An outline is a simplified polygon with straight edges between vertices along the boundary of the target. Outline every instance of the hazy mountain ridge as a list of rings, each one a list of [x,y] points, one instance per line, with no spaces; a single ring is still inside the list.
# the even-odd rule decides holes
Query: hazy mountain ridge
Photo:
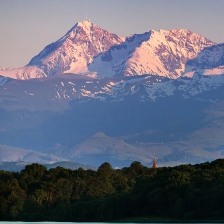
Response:
[[[40,69],[35,66],[24,66],[26,67],[18,68],[0,68],[0,74],[3,76],[14,79],[24,80],[36,78],[40,78],[47,77],[47,75]]]
[[[53,161],[59,161],[62,160],[58,157],[54,155],[50,155],[45,153],[38,152],[21,148],[8,146],[4,145],[0,145],[0,161],[14,161],[21,162],[19,161],[28,162],[42,162],[49,163]]]
[[[86,169],[86,170],[89,169],[96,170],[96,167],[90,166],[84,164],[72,162],[67,161],[63,161],[61,162],[57,162],[50,164],[44,164],[42,163],[40,164],[47,167],[47,169],[50,169],[58,167],[62,167],[66,169],[68,169],[75,170],[79,168]],[[11,171],[15,172],[19,172],[24,169],[25,169],[26,165],[29,165],[33,163],[29,162],[19,161],[21,162],[0,162],[0,170]]]

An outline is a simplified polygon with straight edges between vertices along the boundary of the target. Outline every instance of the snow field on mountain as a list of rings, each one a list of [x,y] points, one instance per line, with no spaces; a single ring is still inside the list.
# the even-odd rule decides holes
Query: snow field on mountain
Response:
[[[223,68],[218,68],[210,69],[206,69],[201,73],[204,75],[223,75],[224,73],[224,66]]]
[[[15,68],[1,69],[0,67],[0,75],[14,79],[19,79],[23,80],[35,78],[42,78],[46,77],[46,74],[40,69],[34,66],[24,66],[26,67],[19,68]]]
[[[224,73],[224,67],[222,66],[217,68],[211,69],[199,69],[194,71],[183,73],[185,74],[181,77],[185,77],[192,78],[195,77],[193,76],[199,74],[203,76],[210,76],[215,75],[213,76],[223,75]]]

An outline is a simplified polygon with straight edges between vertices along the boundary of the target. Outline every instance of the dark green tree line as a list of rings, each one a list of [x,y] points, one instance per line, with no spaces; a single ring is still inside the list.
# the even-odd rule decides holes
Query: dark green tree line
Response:
[[[107,162],[103,163],[96,171],[79,169],[75,170],[66,169],[59,167],[49,170],[45,167],[39,164],[28,165],[20,172],[12,172],[0,171],[0,220],[43,221],[72,221],[76,222],[89,221],[106,221],[122,219],[129,217],[146,216],[165,217],[177,220],[224,220],[224,160],[220,159],[209,163],[210,162],[194,165],[182,165],[174,167],[162,168],[155,169],[146,167],[138,162],[134,162],[128,167],[116,170]]]

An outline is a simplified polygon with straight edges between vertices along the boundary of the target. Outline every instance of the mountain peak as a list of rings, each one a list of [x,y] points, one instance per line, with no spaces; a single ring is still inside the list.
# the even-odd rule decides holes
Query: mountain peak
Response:
[[[82,21],[77,23],[77,27],[80,27],[85,30],[92,30],[90,29],[94,26],[98,26],[93,23],[89,21],[91,20],[84,20]]]
[[[92,23],[88,20],[84,20],[82,21],[77,23],[60,39],[63,40],[67,38],[71,39],[75,37],[77,33],[78,34],[83,33],[78,30],[80,29],[84,31],[86,32],[84,33],[88,33],[92,30],[93,26],[95,27],[96,25]]]
[[[84,21],[76,23],[64,36],[57,41],[47,46],[36,56],[32,58],[28,65],[34,65],[39,68],[43,70],[47,76],[51,76],[65,73],[84,74],[84,75],[88,74],[88,64],[93,62],[93,58],[104,52],[108,51],[111,47],[119,45],[123,42],[125,38],[109,32],[92,23],[88,20],[84,20]]]
[[[89,21],[91,20],[84,20],[82,21],[77,23],[78,26],[88,26],[94,24]]]

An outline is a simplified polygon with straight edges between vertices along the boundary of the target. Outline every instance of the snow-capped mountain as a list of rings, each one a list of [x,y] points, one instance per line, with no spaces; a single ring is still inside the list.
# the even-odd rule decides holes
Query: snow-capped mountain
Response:
[[[78,23],[73,27],[61,38],[57,41],[49,45],[30,61],[28,65],[22,68],[12,69],[0,69],[0,75],[11,78],[24,80],[35,78],[45,78],[46,83],[54,82],[49,88],[49,93],[45,92],[45,98],[48,97],[52,100],[90,99],[97,99],[103,101],[123,101],[127,96],[132,96],[143,102],[149,100],[156,101],[158,98],[180,94],[183,98],[194,97],[203,92],[218,88],[224,83],[223,79],[224,69],[224,44],[215,44],[204,37],[188,30],[180,29],[153,31],[154,30],[141,34],[135,34],[125,38],[111,33],[101,28],[87,20]],[[36,87],[28,88],[26,83],[22,89],[21,96],[25,94],[27,98],[41,95],[44,91],[41,86],[41,91]],[[8,90],[1,92],[2,96],[9,94]],[[37,80],[34,82],[30,82],[29,85],[34,84],[38,87]],[[49,77],[57,79],[48,81]],[[6,82],[2,79],[2,85]],[[77,78],[73,79],[72,76]]]
[[[217,45],[203,36],[199,35],[188,30],[182,29],[162,30],[158,31],[152,30],[142,34],[135,34],[125,38],[109,32],[101,28],[87,20],[78,23],[73,27],[60,39],[47,46],[36,56],[32,58],[28,65],[23,68],[15,69],[0,69],[0,75],[17,79],[22,79],[39,78],[60,75],[64,73],[68,73],[79,74],[96,78],[109,78],[129,76],[146,75],[156,75],[176,79],[186,73],[194,71],[198,60],[204,60],[209,55],[213,65],[220,64],[223,53],[223,45]],[[206,67],[210,68],[208,63]],[[219,57],[216,53],[219,52]]]
[[[28,65],[32,65],[36,66],[41,69],[49,76],[57,75],[66,72],[71,72],[75,74],[84,74],[88,73],[88,64],[92,62],[94,57],[101,53],[109,50],[113,46],[119,45],[124,41],[124,37],[119,36],[111,33],[86,20],[78,23],[61,38],[57,41],[51,44],[44,48],[38,55],[31,59]]]
[[[57,75],[67,72],[78,74],[82,74],[98,78],[132,76],[149,74],[162,76],[176,79],[181,76],[185,69],[185,65],[187,61],[196,57],[199,52],[205,48],[215,44],[202,36],[183,29],[161,30],[159,32],[152,30],[143,34],[135,34],[125,38],[119,36],[108,32],[88,21],[83,21],[75,25],[67,34],[57,41],[47,46],[45,49],[32,59],[28,65],[36,66],[44,71],[47,76]]]
[[[98,56],[89,66],[89,70],[97,73],[99,77],[104,77],[131,76],[149,74],[167,77],[175,79],[181,76],[185,70],[185,65],[188,60],[195,58],[200,51],[206,47],[214,45],[214,43],[200,35],[190,32],[192,31],[181,29],[175,29],[171,30],[160,30],[159,32],[152,30],[147,33],[139,35],[134,35],[130,37],[126,38],[125,42],[118,47],[113,47],[108,51]]]

